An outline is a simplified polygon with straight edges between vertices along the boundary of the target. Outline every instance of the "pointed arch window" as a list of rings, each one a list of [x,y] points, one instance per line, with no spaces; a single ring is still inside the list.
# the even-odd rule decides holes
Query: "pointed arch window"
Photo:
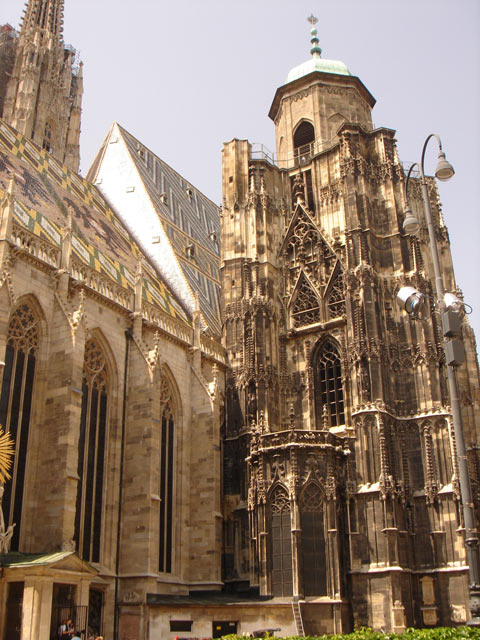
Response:
[[[325,521],[325,502],[320,488],[314,484],[309,484],[302,495],[301,502],[302,542],[302,555],[304,590],[305,596],[322,595],[327,595],[327,573],[326,550]]]
[[[5,485],[3,500],[3,509],[6,525],[15,524],[11,545],[11,550],[18,551],[21,530],[23,495],[26,472],[27,454],[36,362],[40,333],[38,321],[29,304],[24,304],[15,310],[9,323],[2,388],[0,396],[0,422],[11,435],[15,443],[15,450],[12,477]]]
[[[175,451],[175,427],[171,393],[167,380],[163,378],[161,384],[161,430],[160,453],[160,485],[159,489],[160,503],[159,528],[159,572],[166,573],[172,573],[173,537],[173,518]]]
[[[287,491],[282,487],[278,486],[274,491],[271,497],[270,504],[270,511],[271,515],[270,522],[271,560],[271,576],[272,592],[274,597],[288,596],[293,594],[291,527],[290,503]]]
[[[296,129],[293,135],[294,156],[295,158],[296,164],[301,166],[310,163],[313,153],[313,143],[315,139],[315,130],[313,124],[307,121],[302,121]]]
[[[304,120],[297,126],[294,133],[293,138],[294,149],[297,150],[311,144],[315,139],[315,131],[314,127],[312,123]]]
[[[313,357],[313,361],[315,396],[315,407],[317,428],[321,428],[326,423],[326,427],[333,427],[343,425],[345,421],[344,398],[341,363],[338,350],[333,340],[327,339],[316,351]]]
[[[96,340],[90,339],[86,341],[83,374],[81,417],[78,456],[78,471],[79,481],[77,491],[74,537],[79,555],[85,560],[99,563],[103,510],[103,493],[105,462],[105,451],[108,410],[109,382],[106,363],[103,351]]]

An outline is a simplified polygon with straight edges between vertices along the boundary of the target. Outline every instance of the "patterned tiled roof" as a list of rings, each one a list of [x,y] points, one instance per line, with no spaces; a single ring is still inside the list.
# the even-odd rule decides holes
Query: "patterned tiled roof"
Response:
[[[221,335],[220,306],[220,250],[219,246],[220,224],[219,208],[184,178],[119,125],[115,124],[97,157],[89,173],[92,180],[98,180],[99,188],[114,205],[129,228],[157,260],[157,266],[170,274],[170,280],[186,306],[191,310],[197,294],[202,315],[210,332],[217,336]],[[142,210],[135,209],[134,213],[129,213],[125,198],[125,191],[133,191],[133,172],[138,176],[143,186],[145,196],[142,202],[146,203]],[[172,264],[172,259],[159,248],[156,257],[151,234],[159,220],[175,257]],[[122,137],[126,150],[125,154],[116,143],[118,135]],[[186,281],[188,288],[187,293],[178,282],[179,276]],[[117,170],[120,164],[125,171],[121,178]],[[139,216],[145,216],[145,226],[139,224]],[[125,169],[125,161],[130,164],[134,171]],[[121,180],[132,180],[131,186]]]
[[[0,119],[0,197],[6,192],[11,173],[15,178],[15,221],[32,233],[57,247],[61,247],[61,237],[71,215],[72,221],[72,253],[77,260],[127,290],[133,291],[135,276],[139,262],[143,265],[144,286],[143,291],[144,299],[176,318],[190,323],[190,317],[169,288],[157,274],[138,245],[94,185],[66,168],[45,151],[41,150],[33,143]]]

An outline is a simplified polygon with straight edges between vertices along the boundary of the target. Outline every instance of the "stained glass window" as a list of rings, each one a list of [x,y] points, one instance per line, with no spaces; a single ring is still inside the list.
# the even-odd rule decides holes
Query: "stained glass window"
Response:
[[[106,363],[102,349],[94,339],[89,339],[85,346],[82,392],[82,400],[78,460],[78,472],[79,480],[77,493],[74,537],[79,555],[85,560],[99,563],[103,510],[103,490],[106,434],[108,411],[108,379]]]
[[[159,535],[159,572],[172,573],[173,524],[174,480],[174,462],[175,450],[174,443],[175,439],[174,420],[170,388],[166,379],[162,379],[161,388],[161,404],[162,408],[161,423],[160,464],[160,486],[159,490],[160,502]]]

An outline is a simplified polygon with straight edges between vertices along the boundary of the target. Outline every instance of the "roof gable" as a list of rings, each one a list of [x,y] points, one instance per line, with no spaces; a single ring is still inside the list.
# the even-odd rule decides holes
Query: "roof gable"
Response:
[[[283,253],[289,244],[300,242],[303,243],[307,240],[315,244],[320,244],[322,248],[322,253],[324,257],[331,258],[335,256],[335,252],[311,216],[306,208],[302,203],[298,203],[295,208],[294,212],[286,231],[284,237],[281,247]]]
[[[194,312],[197,293],[203,321],[216,336],[221,334],[219,301],[220,297],[219,248],[220,219],[218,207],[167,164],[149,150],[118,124],[114,124],[89,173],[109,200],[114,203],[122,219],[189,310]]]
[[[11,552],[2,556],[1,561],[2,566],[8,567],[11,569],[23,569],[43,567],[57,571],[88,573],[92,575],[97,575],[98,571],[88,563],[79,558],[75,552],[60,551],[48,554],[28,554]]]

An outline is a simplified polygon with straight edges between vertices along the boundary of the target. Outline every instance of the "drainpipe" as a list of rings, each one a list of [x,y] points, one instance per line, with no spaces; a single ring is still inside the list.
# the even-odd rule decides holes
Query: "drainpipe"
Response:
[[[121,445],[120,473],[119,484],[119,495],[117,525],[116,555],[115,576],[114,611],[114,629],[113,638],[116,640],[118,636],[119,618],[118,592],[119,588],[119,564],[120,542],[122,507],[123,481],[124,455],[125,447],[126,413],[127,385],[129,349],[132,334],[130,329],[125,332],[125,350],[124,373],[123,403],[122,410]]]

